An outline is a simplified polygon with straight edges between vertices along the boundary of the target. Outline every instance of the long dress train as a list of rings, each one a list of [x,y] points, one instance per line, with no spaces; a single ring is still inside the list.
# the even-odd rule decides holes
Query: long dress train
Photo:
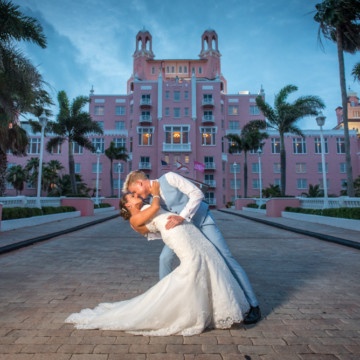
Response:
[[[207,328],[229,328],[232,324],[241,322],[250,307],[242,290],[234,278],[221,256],[216,249],[193,224],[185,222],[181,225],[166,231],[165,226],[169,213],[161,209],[157,215],[147,226],[151,232],[160,231],[164,242],[175,251],[180,260],[180,265],[164,278],[144,293],[132,299],[113,303],[103,303],[92,309],[84,309],[69,316],[65,321],[69,323],[74,323],[77,329],[91,329],[120,330],[139,335],[163,336],[176,334],[185,336],[189,336],[201,333]]]

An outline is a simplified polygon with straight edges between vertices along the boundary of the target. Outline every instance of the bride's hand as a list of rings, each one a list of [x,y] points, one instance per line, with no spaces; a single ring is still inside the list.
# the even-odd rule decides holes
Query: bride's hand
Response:
[[[158,181],[152,181],[150,189],[150,192],[152,196],[159,196],[160,194],[160,185]]]

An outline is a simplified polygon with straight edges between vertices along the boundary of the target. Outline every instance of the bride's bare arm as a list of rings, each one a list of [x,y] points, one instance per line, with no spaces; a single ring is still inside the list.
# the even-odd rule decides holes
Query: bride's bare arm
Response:
[[[148,207],[135,215],[131,216],[130,221],[131,226],[138,232],[144,235],[148,233],[149,231],[145,224],[154,217],[160,208],[160,189],[158,181],[153,181],[151,188],[151,193],[153,197],[150,207]]]

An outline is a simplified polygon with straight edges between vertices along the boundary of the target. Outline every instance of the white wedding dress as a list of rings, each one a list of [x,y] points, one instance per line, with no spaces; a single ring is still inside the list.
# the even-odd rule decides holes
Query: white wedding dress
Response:
[[[201,333],[207,328],[229,328],[232,324],[241,322],[250,307],[242,290],[234,278],[221,256],[216,249],[193,224],[185,222],[181,225],[166,231],[165,226],[169,213],[161,209],[157,215],[147,226],[151,232],[160,231],[164,242],[173,249],[180,260],[180,265],[164,278],[144,293],[132,299],[113,303],[103,303],[92,309],[84,309],[69,316],[65,321],[69,323],[74,323],[77,329],[91,329],[120,330],[134,334],[155,336],[178,335],[189,336]]]

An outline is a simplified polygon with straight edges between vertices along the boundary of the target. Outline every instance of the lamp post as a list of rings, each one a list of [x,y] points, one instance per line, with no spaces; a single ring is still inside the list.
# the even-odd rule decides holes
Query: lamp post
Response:
[[[259,205],[259,209],[262,205],[262,171],[261,160],[262,150],[260,146],[257,151],[258,157],[259,175],[259,196],[260,200]]]
[[[43,156],[44,140],[44,133],[46,125],[48,120],[46,116],[45,111],[43,111],[43,112],[39,117],[39,122],[41,126],[41,135],[40,148],[39,167],[38,171],[37,188],[36,207],[41,208],[41,202],[40,198],[41,194],[42,171]]]
[[[233,166],[234,172],[234,187],[235,201],[237,198],[237,189],[236,174],[237,165],[235,161],[234,162]]]
[[[327,208],[328,206],[328,198],[327,183],[326,174],[325,153],[325,144],[323,134],[323,130],[322,128],[325,123],[325,121],[326,117],[320,112],[319,116],[316,119],[317,124],[320,128],[321,151],[322,167],[323,183],[324,199],[323,208]]]
[[[121,183],[120,179],[121,181],[120,176],[121,165],[119,162],[117,166],[118,168],[118,198],[120,198],[120,181]]]
[[[100,148],[97,148],[96,152],[97,158],[96,176],[96,194],[95,205],[99,205],[99,198],[98,194],[99,182],[99,163],[101,152]]]

